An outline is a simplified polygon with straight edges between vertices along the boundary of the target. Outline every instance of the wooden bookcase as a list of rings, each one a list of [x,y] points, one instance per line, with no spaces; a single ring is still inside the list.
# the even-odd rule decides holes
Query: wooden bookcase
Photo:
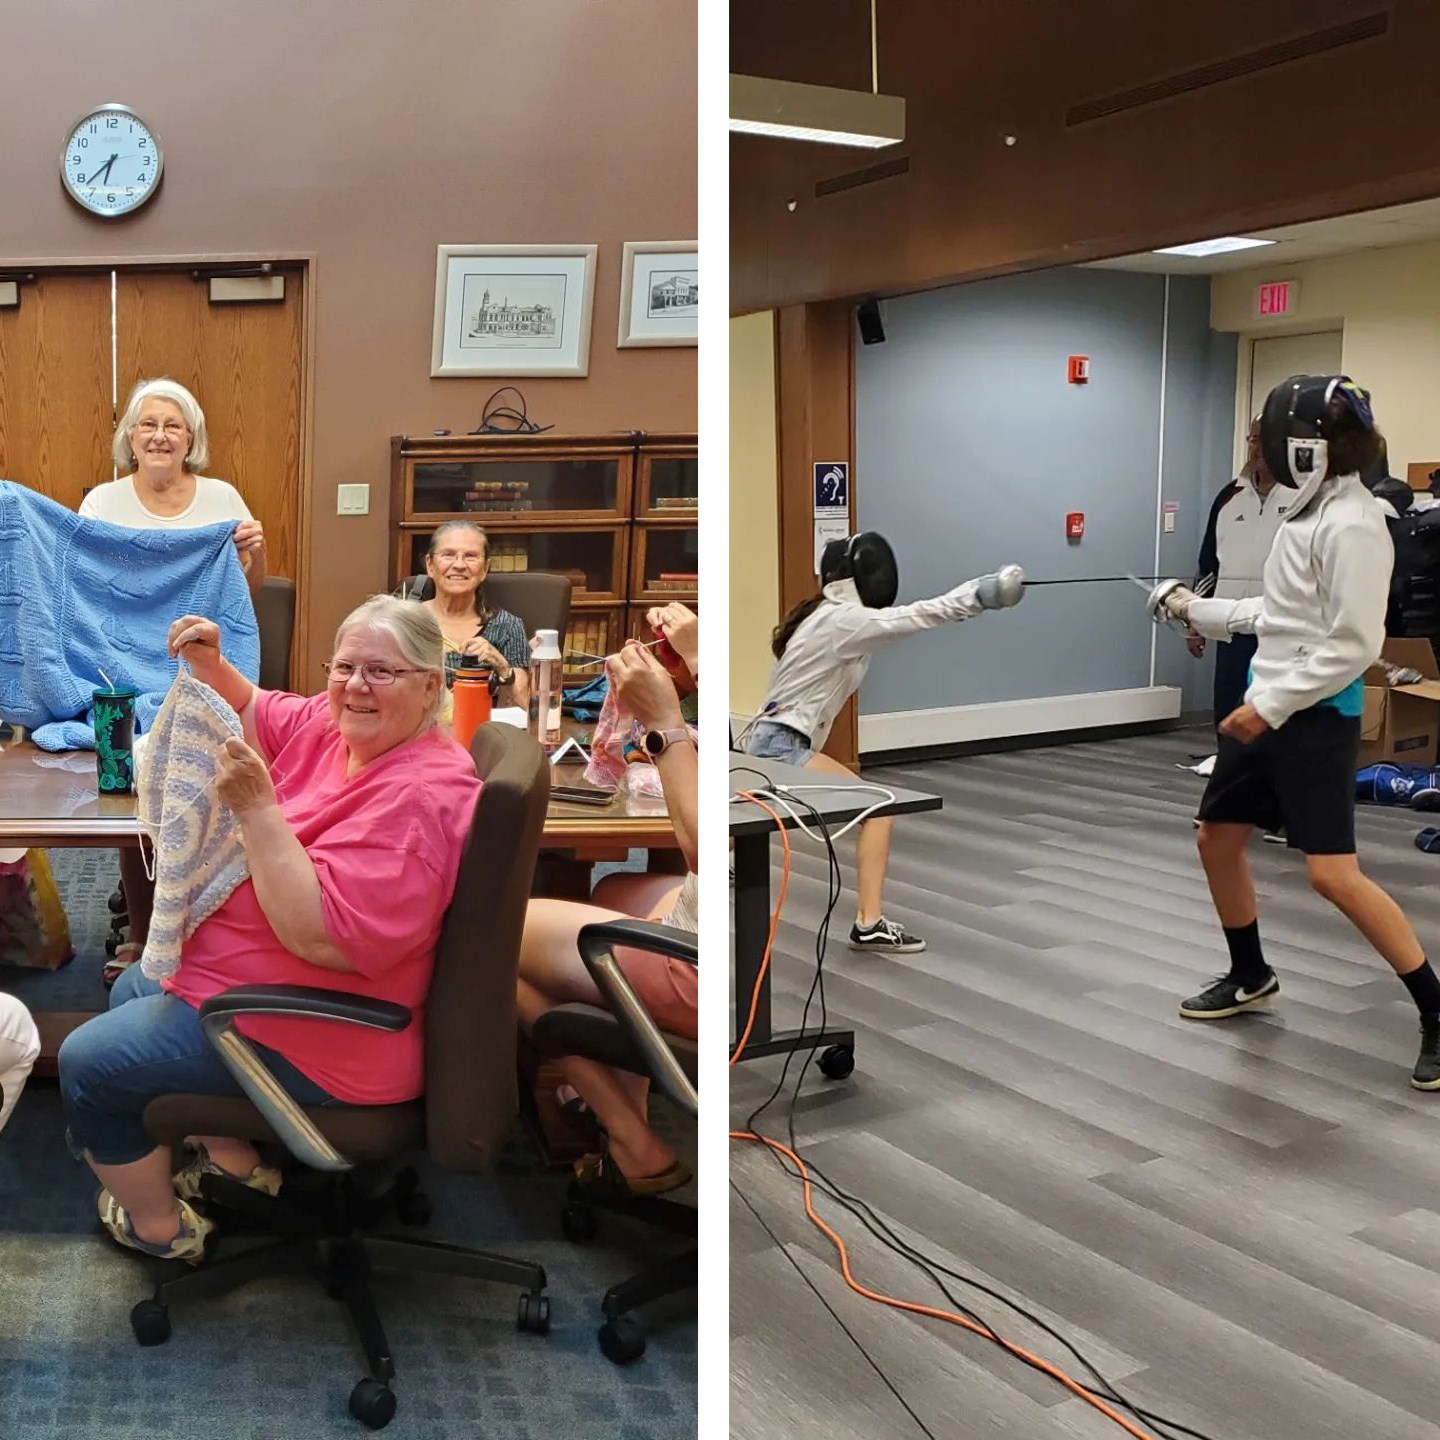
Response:
[[[397,436],[392,439],[390,584],[421,571],[432,531],[449,519],[473,519],[487,531],[493,573],[531,569],[569,575],[574,585],[570,625],[564,641],[567,655],[610,653],[629,635],[651,638],[643,617],[648,606],[673,598],[695,605],[698,546],[698,447],[694,434],[559,435],[551,432],[540,435]],[[599,671],[577,660],[566,669],[577,680]]]

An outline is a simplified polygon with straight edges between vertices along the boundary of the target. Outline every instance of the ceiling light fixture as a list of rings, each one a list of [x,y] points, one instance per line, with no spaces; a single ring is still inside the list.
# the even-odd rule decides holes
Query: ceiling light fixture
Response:
[[[734,132],[853,147],[882,148],[899,143],[905,139],[905,99],[878,93],[878,52],[876,34],[875,0],[871,0],[871,37],[872,89],[871,93],[735,74],[730,75],[730,130]]]
[[[1230,252],[1271,245],[1277,243],[1273,240],[1250,237],[1221,237],[1215,239],[1153,250],[1153,254],[1174,255],[1193,257],[1207,257]]]

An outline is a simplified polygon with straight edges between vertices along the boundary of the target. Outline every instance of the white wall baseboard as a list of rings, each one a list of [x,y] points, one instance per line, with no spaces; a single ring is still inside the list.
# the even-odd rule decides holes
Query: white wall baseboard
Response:
[[[1172,686],[1154,686],[1134,689],[1037,698],[941,708],[863,715],[859,719],[859,746],[861,754],[982,741],[1178,718],[1181,713],[1182,689]]]

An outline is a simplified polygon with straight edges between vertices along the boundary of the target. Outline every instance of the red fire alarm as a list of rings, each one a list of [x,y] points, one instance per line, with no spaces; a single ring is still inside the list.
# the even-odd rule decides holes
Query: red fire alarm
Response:
[[[1068,360],[1068,382],[1072,384],[1086,384],[1089,378],[1090,362],[1089,357],[1084,355],[1069,355]]]
[[[1066,515],[1065,530],[1066,538],[1070,540],[1081,540],[1084,534],[1085,521],[1084,512],[1071,512]]]

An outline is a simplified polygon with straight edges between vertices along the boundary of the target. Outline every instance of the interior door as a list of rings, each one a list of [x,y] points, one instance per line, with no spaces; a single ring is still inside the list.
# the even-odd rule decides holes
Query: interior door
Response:
[[[1343,331],[1334,330],[1286,336],[1270,336],[1253,339],[1251,347],[1251,380],[1247,419],[1259,413],[1271,389],[1289,376],[1300,374],[1341,374]],[[1244,454],[1243,435],[1239,453]]]
[[[205,412],[211,451],[206,473],[234,484],[265,529],[268,574],[296,578],[299,550],[302,387],[302,270],[285,270],[282,300],[212,303],[208,281],[188,271],[117,271],[115,315],[118,396],[121,407],[139,379],[168,376],[193,391]]]
[[[91,273],[71,271],[41,274],[19,283],[17,305],[0,307],[0,477],[25,485],[74,510],[86,489],[114,475],[110,450],[115,420],[112,404],[111,271]]]

